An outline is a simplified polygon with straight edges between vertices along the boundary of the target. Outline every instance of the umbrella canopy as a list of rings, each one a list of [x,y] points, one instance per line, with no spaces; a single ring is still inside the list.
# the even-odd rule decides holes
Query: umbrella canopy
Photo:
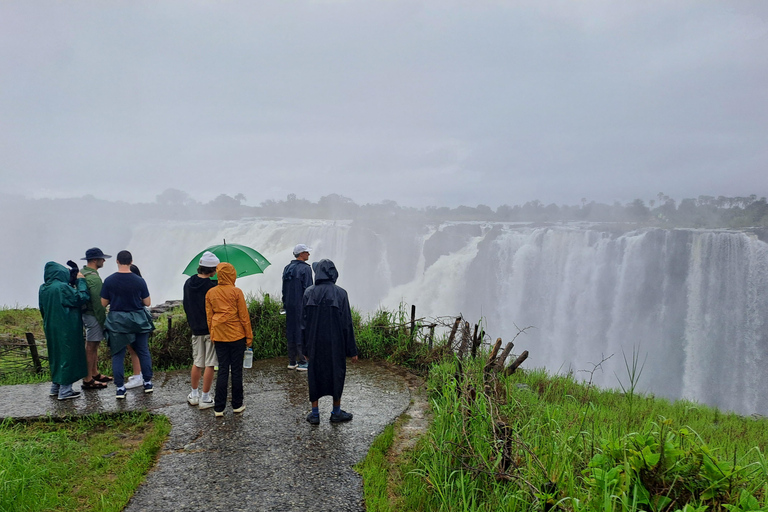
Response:
[[[196,255],[190,262],[182,273],[189,276],[196,275],[200,258],[205,251],[209,251],[216,255],[223,262],[229,262],[234,266],[237,273],[237,278],[245,276],[262,273],[266,267],[270,265],[270,262],[254,249],[243,245],[235,244],[227,244],[225,243],[208,247]]]

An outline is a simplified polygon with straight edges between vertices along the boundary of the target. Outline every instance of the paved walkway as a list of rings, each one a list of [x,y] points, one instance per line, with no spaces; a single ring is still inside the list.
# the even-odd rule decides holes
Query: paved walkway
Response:
[[[158,462],[124,510],[131,512],[168,510],[181,511],[201,510],[212,511],[357,511],[364,510],[361,478],[351,467],[364,458],[373,439],[409,406],[410,394],[402,372],[389,366],[365,361],[349,363],[342,407],[356,416],[350,423],[330,424],[331,397],[320,399],[321,425],[312,427],[304,419],[309,407],[305,373],[287,370],[283,359],[254,361],[254,368],[244,371],[246,411],[234,416],[228,403],[224,418],[215,418],[212,409],[202,411],[185,403],[189,388],[189,371],[159,373],[154,377],[155,393],[145,395],[141,389],[129,390],[127,400],[116,401],[114,385],[100,391],[87,391],[84,398],[60,402],[48,396],[49,384],[3,386],[4,398],[0,406],[0,417],[31,418],[50,415],[59,416],[137,410],[147,410],[167,416],[173,426]]]

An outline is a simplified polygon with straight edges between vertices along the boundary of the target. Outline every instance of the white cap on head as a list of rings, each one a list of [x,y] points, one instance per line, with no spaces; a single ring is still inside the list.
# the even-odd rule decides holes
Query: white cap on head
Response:
[[[294,247],[293,252],[293,256],[297,256],[303,252],[306,252],[311,253],[312,249],[306,245],[304,244],[298,244]]]
[[[200,266],[206,267],[210,267],[215,268],[220,262],[219,258],[216,255],[209,251],[205,251],[200,259]]]

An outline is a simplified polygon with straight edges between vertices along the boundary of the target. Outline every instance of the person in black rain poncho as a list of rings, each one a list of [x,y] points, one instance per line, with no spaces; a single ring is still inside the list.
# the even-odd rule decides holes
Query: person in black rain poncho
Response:
[[[353,415],[340,409],[340,402],[345,382],[346,358],[351,357],[353,362],[357,362],[357,350],[347,292],[335,284],[339,274],[332,260],[324,259],[312,265],[315,275],[315,284],[306,290],[303,297],[302,336],[304,352],[309,362],[308,375],[309,398],[312,408],[306,419],[313,425],[319,424],[318,398],[329,395],[333,397],[333,410],[329,420],[334,423],[350,421]]]

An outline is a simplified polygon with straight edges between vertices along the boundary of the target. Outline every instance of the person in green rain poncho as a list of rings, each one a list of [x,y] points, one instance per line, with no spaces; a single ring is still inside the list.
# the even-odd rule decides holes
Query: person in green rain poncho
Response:
[[[86,282],[82,273],[77,274],[76,288],[69,284],[70,270],[63,265],[53,262],[47,262],[44,271],[44,283],[39,290],[39,308],[42,316],[47,345],[52,384],[49,396],[57,396],[59,401],[79,397],[82,392],[73,390],[72,384],[88,375],[81,314],[81,308],[90,298]]]

